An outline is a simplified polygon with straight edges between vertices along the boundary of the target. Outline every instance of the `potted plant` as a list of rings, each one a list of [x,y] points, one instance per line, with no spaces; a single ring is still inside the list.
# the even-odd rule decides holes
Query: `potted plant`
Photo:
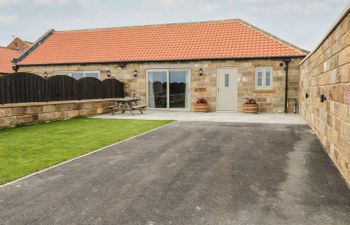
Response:
[[[194,108],[195,112],[208,112],[209,107],[208,106],[208,102],[206,98],[202,97],[200,97],[200,99],[199,97],[194,105]]]
[[[243,112],[248,113],[258,113],[258,105],[255,99],[251,98],[245,98],[244,101],[242,109],[243,109]]]

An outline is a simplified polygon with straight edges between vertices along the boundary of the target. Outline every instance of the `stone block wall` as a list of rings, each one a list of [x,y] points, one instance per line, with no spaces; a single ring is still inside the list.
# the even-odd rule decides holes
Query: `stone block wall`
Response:
[[[31,124],[35,123],[52,121],[57,120],[62,120],[80,116],[86,116],[98,114],[106,113],[110,112],[110,109],[106,107],[114,103],[113,99],[106,99],[102,100],[94,100],[72,101],[43,102],[33,103],[24,103],[8,104],[0,105],[0,128],[13,127],[17,125],[26,124]]]
[[[123,67],[116,63],[98,64],[55,65],[41,66],[20,66],[17,72],[27,72],[43,75],[45,71],[49,77],[60,71],[100,71],[100,79],[107,79],[107,70],[111,71],[111,75],[124,83],[126,95],[135,95],[141,98],[142,104],[147,104],[147,80],[146,78],[147,70],[154,69],[183,69],[190,70],[191,76],[190,89],[191,87],[191,111],[198,97],[207,97],[209,102],[209,111],[216,111],[217,79],[217,69],[223,67],[233,67],[238,69],[238,78],[237,83],[238,95],[237,104],[240,112],[244,98],[249,97],[254,98],[258,100],[259,106],[261,112],[284,112],[284,106],[285,74],[281,59],[249,59],[245,60],[211,60],[180,62],[156,63],[131,63],[127,64]],[[289,112],[293,111],[294,103],[293,99],[298,99],[299,83],[299,64],[302,58],[294,58],[290,64],[289,73],[289,99],[290,97]],[[270,67],[274,70],[272,71],[273,81],[273,88],[267,91],[260,90],[256,90],[255,85],[256,67]],[[205,71],[202,77],[198,75],[199,67]],[[136,78],[132,75],[134,70],[138,70],[138,75]]]
[[[350,185],[350,16],[348,11],[344,16],[324,40],[320,46],[304,61],[301,64],[300,92],[301,112],[302,117],[307,121],[321,141],[325,149],[345,179],[348,185]],[[321,102],[321,95],[325,96],[328,100]]]

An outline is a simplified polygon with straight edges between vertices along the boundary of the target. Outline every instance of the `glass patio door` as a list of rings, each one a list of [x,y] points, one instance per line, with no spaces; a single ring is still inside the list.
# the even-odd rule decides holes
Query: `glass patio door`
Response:
[[[167,71],[149,71],[148,74],[148,107],[151,108],[168,108],[168,103],[167,99],[168,93],[168,75]]]
[[[178,71],[169,71],[169,108],[187,108],[188,98],[189,85],[188,78],[188,72],[186,71],[176,70]]]
[[[148,86],[148,108],[171,109],[187,109],[189,106],[189,72],[186,70],[153,70],[147,72]]]

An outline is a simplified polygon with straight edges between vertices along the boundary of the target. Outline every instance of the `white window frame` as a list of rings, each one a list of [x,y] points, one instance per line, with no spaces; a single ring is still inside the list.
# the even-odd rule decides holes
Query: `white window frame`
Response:
[[[98,75],[98,79],[100,79],[100,71],[60,71],[56,72],[53,74],[58,75],[66,74],[71,77],[72,77],[72,73],[83,73],[83,78],[87,77],[86,76],[86,73],[97,73]]]
[[[256,67],[255,78],[255,88],[258,89],[272,89],[273,85],[273,72],[272,67]],[[260,68],[262,72],[262,85],[260,86],[258,86],[258,72]],[[266,84],[266,72],[268,68],[270,71],[270,84],[268,87]]]

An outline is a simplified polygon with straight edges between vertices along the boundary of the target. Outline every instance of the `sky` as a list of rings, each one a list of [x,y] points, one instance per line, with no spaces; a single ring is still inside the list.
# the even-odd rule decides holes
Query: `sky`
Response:
[[[62,30],[123,26],[166,23],[199,21],[240,18],[289,42],[307,50],[312,50],[318,43],[331,26],[349,4],[350,0],[221,0],[106,0],[0,0],[0,46],[5,46],[16,36],[27,41],[35,41],[49,29]]]

